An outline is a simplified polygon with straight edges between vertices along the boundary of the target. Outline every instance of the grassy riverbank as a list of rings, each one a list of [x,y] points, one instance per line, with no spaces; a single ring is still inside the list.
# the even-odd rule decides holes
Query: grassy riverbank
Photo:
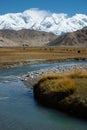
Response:
[[[30,63],[39,62],[50,61],[48,62],[55,61],[62,61],[67,60],[71,59],[69,60],[75,60],[73,59],[77,60],[81,59],[83,60],[87,59],[87,48],[73,48],[69,47],[67,48],[61,47],[63,48],[52,47],[48,48],[50,47],[29,48],[21,47],[17,48],[15,47],[13,48],[0,48],[0,68],[4,68],[10,66],[26,64]]]
[[[87,120],[87,111],[86,113],[87,107],[87,71],[74,71],[76,72],[71,72],[59,74],[53,74],[47,75],[42,77],[34,87],[34,91],[35,99],[40,102],[40,103],[49,107],[53,107],[54,108],[59,109],[66,112],[76,116],[86,118]]]

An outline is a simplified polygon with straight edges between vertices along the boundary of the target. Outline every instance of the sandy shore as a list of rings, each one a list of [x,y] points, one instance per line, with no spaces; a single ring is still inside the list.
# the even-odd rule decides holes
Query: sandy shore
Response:
[[[54,67],[50,67],[45,69],[41,69],[36,71],[29,72],[25,75],[21,76],[21,80],[25,83],[27,87],[31,87],[32,89],[33,86],[41,76],[51,73],[62,73],[71,71],[80,70],[86,70],[87,72],[87,64],[78,64],[80,65],[76,64],[72,64],[74,65],[64,65],[60,66],[60,65]]]

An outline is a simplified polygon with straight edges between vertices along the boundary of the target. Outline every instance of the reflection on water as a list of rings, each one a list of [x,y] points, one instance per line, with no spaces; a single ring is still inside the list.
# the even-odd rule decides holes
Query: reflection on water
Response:
[[[28,68],[28,72],[29,71],[29,67],[25,66],[26,67],[19,67],[20,69],[17,68],[13,69],[9,69],[6,71],[3,70],[2,74],[1,72],[0,75],[0,130],[45,130],[43,129],[50,130],[86,130],[87,128],[87,122],[73,118],[69,117],[65,114],[59,112],[55,110],[49,109],[39,106],[38,105],[35,101],[33,97],[33,90],[31,89],[26,88],[26,86],[17,78],[20,74],[21,73],[25,73]],[[46,65],[35,65],[31,66],[30,67],[33,70],[41,68]],[[21,71],[18,72],[18,69],[19,70]],[[48,67],[50,66],[49,64]],[[8,74],[7,72],[8,70]],[[17,70],[17,74],[16,73]]]

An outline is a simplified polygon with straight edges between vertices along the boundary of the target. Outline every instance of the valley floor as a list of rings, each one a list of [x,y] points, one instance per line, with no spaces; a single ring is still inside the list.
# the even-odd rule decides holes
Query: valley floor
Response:
[[[14,47],[12,48],[0,48],[0,68],[5,68],[12,67],[20,65],[31,64],[31,63],[44,62],[46,61],[50,62],[57,61],[74,60],[86,60],[87,58],[87,48],[82,48],[66,47],[39,47],[34,48],[18,47]]]

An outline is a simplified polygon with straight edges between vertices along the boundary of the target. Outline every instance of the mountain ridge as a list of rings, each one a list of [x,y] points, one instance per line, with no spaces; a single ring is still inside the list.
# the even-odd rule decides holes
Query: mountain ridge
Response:
[[[68,15],[63,13],[58,14],[56,13],[52,13],[49,11],[40,10],[36,8],[32,9],[30,9],[25,11],[21,13],[9,13],[4,15],[0,15],[0,29],[18,30],[24,29],[28,29],[40,31],[51,32],[57,35],[60,35],[64,33],[76,31],[76,30],[81,29],[86,26],[87,26],[87,15],[83,14],[77,14],[71,17],[68,17]]]
[[[53,41],[48,43],[48,46],[72,46],[83,47],[87,47],[87,26],[85,27],[84,28],[73,32],[67,33],[63,35],[60,36]]]
[[[0,47],[29,47],[36,46],[36,47],[40,46],[44,46],[51,41],[57,38],[57,36],[52,33],[49,33],[40,31],[40,32],[38,31],[26,29],[18,30],[11,30],[7,29],[5,30],[0,30]]]

